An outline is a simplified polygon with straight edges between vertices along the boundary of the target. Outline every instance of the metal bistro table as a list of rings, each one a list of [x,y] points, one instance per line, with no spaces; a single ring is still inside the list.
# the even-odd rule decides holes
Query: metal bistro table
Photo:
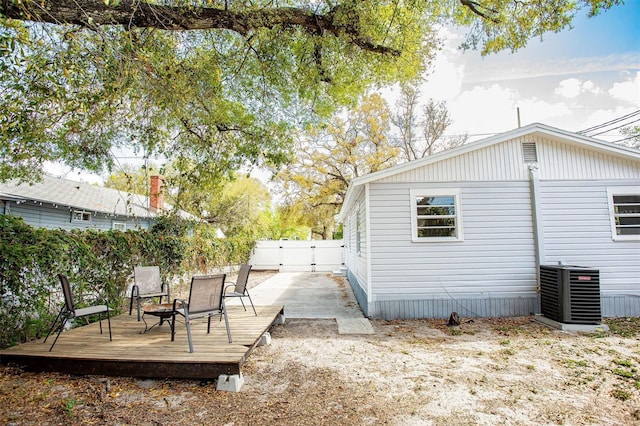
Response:
[[[155,304],[147,305],[143,307],[143,312],[142,319],[145,324],[145,330],[140,333],[143,334],[150,330],[156,326],[162,325],[164,321],[168,322],[171,327],[173,327],[173,303],[166,303],[164,304]],[[150,315],[159,318],[159,321],[155,323],[149,327],[145,319],[145,315]]]

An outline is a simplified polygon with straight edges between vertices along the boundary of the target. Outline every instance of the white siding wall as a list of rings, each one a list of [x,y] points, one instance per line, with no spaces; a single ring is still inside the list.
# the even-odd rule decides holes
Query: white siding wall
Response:
[[[519,181],[528,179],[528,169],[522,159],[521,139],[516,139],[477,150],[402,173],[396,174],[380,181],[385,182],[445,182],[468,181]]]
[[[601,292],[603,296],[611,295],[630,294],[640,295],[640,241],[613,241],[608,206],[607,186],[622,187],[620,181],[555,181],[541,183],[541,201],[543,212],[543,220],[545,259],[543,263],[556,264],[561,261],[565,264],[592,267],[600,270]],[[627,182],[627,186],[638,189],[640,182]]]
[[[600,153],[586,148],[541,138],[529,138],[530,141],[535,141],[537,145],[541,180],[589,180],[612,179],[640,179],[640,168],[637,162],[607,154]]]
[[[371,258],[372,288],[375,300],[396,300],[418,298],[494,297],[528,295],[535,294],[535,281],[536,273],[528,182],[510,183],[493,182],[488,183],[436,184],[371,184],[371,231],[372,247]],[[461,188],[461,204],[464,226],[464,242],[412,242],[410,213],[412,206],[409,194],[409,188],[448,188]]]
[[[365,187],[360,187],[352,208],[349,213],[344,224],[345,258],[345,264],[349,270],[351,284],[362,306],[365,304],[368,297],[368,249],[367,244],[368,236],[366,231],[367,227],[366,194]],[[358,220],[360,227],[360,252],[358,252],[357,236],[358,224]]]
[[[640,244],[636,241],[613,241],[611,235],[606,186],[640,186],[640,167],[636,161],[572,142],[534,135],[527,135],[394,174],[369,183],[370,252],[348,258],[349,273],[363,286],[370,289],[367,315],[389,319],[431,316],[447,316],[452,309],[464,315],[521,315],[536,310],[537,299],[535,254],[528,165],[523,160],[522,142],[535,142],[537,148],[539,188],[545,256],[541,263],[563,262],[600,268],[603,295],[611,295],[610,307],[625,305],[625,312],[635,312],[640,306],[622,294],[640,295]],[[411,188],[460,188],[465,241],[455,242],[411,242],[411,203],[409,192]],[[351,212],[359,207],[361,213],[367,206],[364,190],[360,188]],[[369,279],[363,256],[368,260],[371,269]],[[604,315],[617,315],[605,307]]]
[[[382,179],[381,182],[445,182],[468,181],[517,181],[528,180],[528,167],[524,162],[522,154],[522,142],[535,142],[538,154],[538,164],[540,168],[540,180],[583,179],[640,179],[640,169],[637,163],[627,159],[591,150],[584,147],[537,136],[525,136],[473,151],[405,172]]]

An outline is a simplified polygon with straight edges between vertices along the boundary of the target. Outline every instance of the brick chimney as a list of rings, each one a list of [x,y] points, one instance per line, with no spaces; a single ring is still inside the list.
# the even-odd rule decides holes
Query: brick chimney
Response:
[[[150,206],[152,209],[161,210],[163,209],[164,202],[163,197],[163,178],[160,176],[154,175],[156,176],[151,176],[150,190],[149,194],[150,202]]]

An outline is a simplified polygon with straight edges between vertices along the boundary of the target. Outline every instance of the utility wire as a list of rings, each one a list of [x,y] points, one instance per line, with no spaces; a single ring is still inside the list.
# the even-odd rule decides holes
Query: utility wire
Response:
[[[635,135],[634,135],[621,139],[614,141],[613,142],[613,143],[617,143],[633,139],[638,138],[640,138],[640,133]]]
[[[610,128],[601,132],[590,135],[591,137],[603,134],[609,132],[607,131],[615,130],[620,128],[629,126],[630,125],[639,121],[640,121],[640,118],[633,121],[626,123],[620,125],[616,127]]]
[[[611,125],[616,124],[619,122],[635,116],[640,114],[640,110],[636,110],[636,111],[614,119],[598,125],[576,132],[582,134],[588,133]]]

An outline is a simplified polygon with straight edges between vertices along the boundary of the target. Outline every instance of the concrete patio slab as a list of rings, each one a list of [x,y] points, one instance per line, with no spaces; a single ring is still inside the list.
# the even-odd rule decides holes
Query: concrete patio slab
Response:
[[[281,272],[271,277],[250,290],[250,293],[255,305],[285,305],[285,317],[292,319],[322,319],[355,318],[365,319],[361,310],[345,277],[334,277],[332,273],[322,272]]]
[[[335,318],[338,326],[338,333],[343,335],[352,334],[375,334],[374,330],[370,322],[367,318]]]

